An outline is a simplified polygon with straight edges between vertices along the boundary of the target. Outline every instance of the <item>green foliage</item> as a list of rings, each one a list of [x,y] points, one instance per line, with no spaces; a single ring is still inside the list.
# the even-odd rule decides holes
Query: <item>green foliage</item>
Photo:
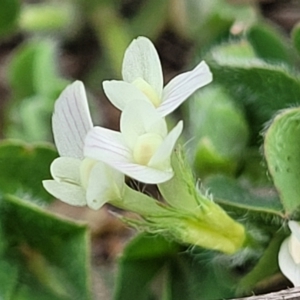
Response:
[[[0,278],[8,277],[5,280],[7,284],[3,286],[3,280],[0,289],[2,299],[48,299],[56,300],[79,299],[90,299],[90,291],[89,277],[87,232],[85,226],[60,219],[14,196],[9,195],[1,196],[0,205],[0,226],[2,245],[1,244],[0,263],[1,267]]]
[[[237,279],[231,272],[231,270],[223,270],[221,273],[222,280],[217,280],[216,270],[218,263],[213,264],[214,253],[202,250],[197,248],[190,251],[175,243],[170,242],[161,236],[157,235],[140,234],[128,244],[122,255],[119,264],[120,273],[117,279],[117,284],[116,293],[114,299],[162,299],[166,300],[173,299],[185,299],[189,300],[200,299],[205,299],[209,300],[218,299],[222,297],[232,297],[234,294],[234,284]],[[229,282],[233,285],[225,285]]]
[[[19,0],[1,0],[0,3],[0,8],[1,6],[0,13],[0,37],[6,36],[9,34],[13,32],[13,30],[17,28],[17,23],[20,11],[20,4],[21,4]]]
[[[22,142],[12,141],[1,141],[0,146],[0,193],[3,194],[7,193],[16,194],[31,201],[35,201],[42,205],[51,202],[53,199],[44,189],[42,185],[42,180],[50,178],[50,164],[58,155],[51,145],[43,144],[30,145]]]
[[[34,40],[20,46],[14,56],[9,68],[9,80],[16,99],[21,100],[24,98],[39,94],[48,97],[57,97],[66,84],[66,81],[58,76],[56,56],[56,45],[53,41],[45,39],[46,40]]]
[[[141,299],[150,299],[151,294],[150,285],[154,278],[162,269],[168,256],[173,255],[178,251],[178,245],[168,241],[161,236],[154,236],[146,234],[141,234],[129,243],[123,253],[119,263],[119,272],[116,284],[115,296],[114,300]],[[135,285],[131,285],[134,281]]]
[[[235,23],[241,23],[244,28],[256,20],[256,15],[253,6],[248,4],[238,5],[233,5],[224,0],[204,0],[202,1],[185,1],[186,19],[186,30],[196,41],[201,51],[203,47],[208,47],[208,46],[225,39],[230,35],[230,32]]]
[[[238,57],[235,56],[236,51],[240,48],[240,44],[231,45],[232,52],[227,47],[221,46],[212,51],[212,56],[213,60],[211,66],[214,76],[214,82],[219,84],[225,88],[239,106],[243,106],[248,121],[251,125],[252,133],[252,138],[256,143],[258,133],[263,129],[264,125],[278,110],[298,104],[300,91],[300,81],[298,75],[291,72],[288,68],[281,65],[274,65],[268,64],[256,58]]]
[[[295,48],[298,52],[299,55],[300,53],[300,23],[297,23],[294,27],[291,34],[293,44]]]
[[[300,188],[299,184],[300,170],[300,157],[299,146],[300,148],[299,139],[300,133],[299,129],[300,119],[300,108],[291,108],[283,111],[276,116],[267,130],[265,134],[264,148],[264,152],[270,173],[277,189],[286,212],[289,214],[293,213],[300,205],[299,198]]]
[[[9,80],[13,93],[12,97],[14,101],[11,103],[9,120],[7,120],[7,136],[17,138],[29,141],[35,141],[48,140],[50,137],[49,125],[54,103],[59,94],[66,85],[67,81],[59,77],[56,64],[56,44],[49,40],[34,40],[20,46],[12,60],[9,67]]]
[[[158,35],[162,30],[166,22],[166,16],[168,12],[168,8],[170,4],[168,0],[148,0],[143,3],[141,8],[135,16],[129,21],[130,29],[132,32],[132,36],[136,37],[142,35],[146,36],[150,38],[154,38],[158,36]],[[151,24],[151,26],[148,25]]]
[[[276,28],[266,23],[257,23],[250,27],[247,33],[247,36],[257,55],[261,58],[267,61],[276,62],[292,63],[292,58],[291,49],[288,45],[288,38],[281,32]]]
[[[58,6],[53,3],[49,3],[48,4],[46,0],[45,3],[41,3],[29,4],[23,5],[22,12],[20,16],[19,25],[21,29],[29,32],[38,33],[45,33],[49,32],[56,33],[66,32],[71,29],[76,28],[74,7],[71,3],[63,2]]]
[[[271,240],[268,245],[263,254],[253,269],[245,276],[241,279],[238,285],[237,292],[239,294],[251,294],[255,292],[255,288],[259,283],[260,281],[265,280],[278,272],[279,272],[278,259],[278,252],[282,242],[285,237],[282,231],[279,231]]]
[[[195,144],[194,148],[195,154],[194,163],[197,173],[202,178],[212,173],[219,172],[230,174],[235,173],[243,156],[244,151],[247,145],[249,136],[249,129],[242,111],[234,105],[233,101],[224,90],[214,85],[213,87],[209,87],[195,95],[191,101],[189,101],[190,131],[192,137]]]
[[[216,202],[219,203],[226,208],[226,210],[234,212],[241,216],[248,215],[248,219],[258,219],[264,222],[273,224],[276,219],[278,224],[281,225],[281,218],[283,218],[283,208],[277,195],[273,188],[269,186],[254,187],[244,181],[244,184],[239,182],[235,179],[220,175],[216,175],[207,179],[204,185],[212,194]]]

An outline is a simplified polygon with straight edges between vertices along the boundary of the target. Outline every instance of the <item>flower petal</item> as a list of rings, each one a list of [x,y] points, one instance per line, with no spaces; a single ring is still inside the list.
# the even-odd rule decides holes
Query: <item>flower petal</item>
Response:
[[[140,165],[133,163],[129,162],[107,161],[107,163],[116,169],[130,177],[144,183],[151,184],[156,184],[164,182],[172,178],[173,174],[172,170],[160,170],[146,166]]]
[[[298,240],[300,243],[300,224],[297,222],[292,220],[291,219],[288,223],[290,229],[292,233]]]
[[[180,105],[193,93],[198,89],[206,85],[212,81],[212,74],[207,64],[203,61],[199,64],[192,70],[181,74],[172,79],[165,87],[163,91],[163,97],[162,104],[157,108],[162,117],[167,115],[173,111]]]
[[[56,198],[68,204],[76,206],[85,206],[86,204],[86,199],[85,190],[81,187],[80,186],[65,182],[58,182],[54,180],[44,180],[43,183],[44,188],[52,195]]]
[[[155,168],[160,169],[170,168],[170,158],[175,145],[183,129],[183,123],[181,120],[176,126],[176,127],[171,130],[161,145],[153,156],[150,160],[148,164],[148,166]]]
[[[163,182],[169,180],[173,175],[172,171],[163,171],[140,165],[133,163],[132,155],[129,149],[124,146],[121,133],[112,131],[101,127],[94,127],[88,134],[87,136],[84,150],[85,156],[102,161],[121,172],[135,179],[145,183],[154,184]]]
[[[113,200],[120,200],[122,196],[122,192],[124,184],[124,174],[121,173],[102,162],[98,162],[93,168],[91,172],[87,192],[87,203],[89,207],[96,210],[99,209],[106,203]]]
[[[86,137],[84,151],[84,156],[105,162],[112,161],[129,162],[132,158],[130,150],[124,144],[123,138],[121,133],[115,131],[100,127],[93,127],[89,132]]]
[[[52,176],[56,181],[61,182],[68,182],[68,183],[80,185],[80,168],[81,160],[79,159],[74,158],[70,157],[57,157],[52,163],[50,167],[50,171]]]
[[[144,37],[139,37],[133,41],[126,50],[124,57],[122,69],[122,75],[124,80],[131,83],[136,79],[140,77],[146,81],[156,92],[159,97],[162,97],[163,79],[162,68],[158,54],[153,44],[148,38]]]
[[[166,122],[158,113],[153,105],[148,102],[143,101],[133,100],[128,104],[124,110],[121,115],[120,123],[121,131],[123,135],[124,139],[129,147],[133,149],[137,139],[141,135],[147,133],[156,133],[164,137],[167,135],[167,126]]]
[[[87,133],[92,127],[92,122],[89,110],[85,91],[83,83],[79,81],[76,81],[67,87],[61,94],[55,104],[54,113],[52,119],[52,124],[55,143],[61,157],[63,156],[79,158],[83,158],[83,149],[84,139]]]
[[[129,102],[135,99],[139,99],[139,101],[143,101],[150,102],[150,99],[140,90],[133,85],[127,82],[123,81],[120,81],[113,80],[109,81],[104,81],[103,84],[103,88],[106,95],[113,105],[117,108],[122,111]]]
[[[300,286],[300,264],[296,264],[292,258],[290,253],[289,250],[289,243],[290,237],[286,239],[285,239],[280,248],[280,250],[278,256],[278,260],[280,269],[283,274],[292,282],[294,286]]]

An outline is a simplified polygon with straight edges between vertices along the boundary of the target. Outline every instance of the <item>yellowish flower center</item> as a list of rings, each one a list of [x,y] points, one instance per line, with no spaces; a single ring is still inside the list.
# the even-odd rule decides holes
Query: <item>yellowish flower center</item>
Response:
[[[148,84],[145,80],[139,77],[139,78],[136,79],[131,83],[139,89],[148,97],[155,107],[157,107],[161,104],[161,100],[152,86]]]
[[[94,166],[97,162],[96,160],[89,158],[84,158],[81,163],[80,168],[80,177],[82,188],[83,186],[86,190],[87,188],[89,179],[91,171]]]
[[[141,165],[147,165],[150,160],[163,141],[163,139],[160,135],[153,133],[148,133],[141,135],[137,140],[137,141],[133,150],[133,157],[135,162]]]
[[[292,234],[289,241],[289,251],[295,263],[298,264],[300,263],[300,241]]]

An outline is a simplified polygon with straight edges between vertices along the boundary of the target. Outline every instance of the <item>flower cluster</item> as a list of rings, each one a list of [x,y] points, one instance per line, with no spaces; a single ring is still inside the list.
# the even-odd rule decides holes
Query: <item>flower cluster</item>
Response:
[[[52,180],[45,180],[43,184],[47,191],[68,204],[80,206],[88,205],[91,209],[99,209],[107,202],[115,206],[138,214],[142,218],[124,220],[129,224],[149,232],[162,232],[179,242],[196,245],[226,253],[234,253],[242,247],[246,237],[244,227],[232,219],[223,209],[200,192],[195,184],[191,169],[189,168],[179,147],[173,152],[176,143],[183,129],[183,122],[179,121],[170,131],[164,118],[173,111],[197,89],[209,83],[212,79],[212,75],[206,63],[202,62],[191,71],[182,74],[174,78],[163,89],[163,75],[158,55],[152,43],[147,38],[141,37],[132,42],[126,51],[123,64],[123,81],[105,81],[102,86],[110,101],[121,111],[120,124],[120,132],[97,126],[93,126],[83,84],[77,81],[66,88],[56,102],[52,122],[55,141],[60,157],[54,160],[51,166]],[[125,175],[147,184],[157,184],[160,192],[165,199],[163,203],[130,188],[125,182]]]
[[[144,37],[139,37],[131,43],[125,53],[122,69],[123,81],[105,81],[102,86],[108,98],[116,107],[122,111],[120,121],[120,132],[101,127],[93,126],[89,110],[84,86],[81,82],[76,81],[65,89],[56,102],[52,122],[55,143],[60,156],[51,164],[51,174],[54,180],[45,180],[43,184],[46,190],[56,197],[69,204],[80,206],[87,205],[91,208],[98,209],[105,203],[121,200],[124,192],[124,174],[145,183],[154,184],[165,182],[172,178],[173,172],[170,158],[176,143],[183,129],[183,121],[179,122],[172,130],[168,131],[165,117],[173,111],[197,89],[211,82],[212,75],[206,63],[202,62],[191,71],[178,75],[163,88],[163,76],[162,69],[158,54],[150,40]]]

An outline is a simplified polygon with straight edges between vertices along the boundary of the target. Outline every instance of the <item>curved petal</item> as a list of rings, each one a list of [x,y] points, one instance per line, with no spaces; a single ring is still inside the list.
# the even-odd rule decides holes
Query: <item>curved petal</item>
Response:
[[[138,37],[137,39],[133,40],[129,46],[126,50],[124,57],[122,69],[122,75],[124,80],[130,83],[139,77],[145,80],[149,84],[150,84],[160,98],[162,96],[163,80],[162,68],[158,54],[153,44],[148,38],[144,37]]]
[[[300,286],[300,264],[296,264],[293,260],[290,254],[289,249],[289,245],[290,237],[286,239],[285,239],[280,248],[280,250],[278,256],[278,260],[280,269],[283,274],[292,282],[294,286]]]
[[[291,220],[288,223],[288,225],[292,233],[298,240],[300,243],[300,224],[298,222]]]
[[[148,164],[148,166],[159,169],[166,169],[171,168],[170,163],[170,159],[172,152],[179,137],[183,129],[183,123],[181,120],[176,126],[176,127],[172,129],[163,142],[156,152],[150,160]]]
[[[128,146],[133,149],[137,139],[141,135],[147,133],[156,133],[164,137],[167,135],[167,126],[166,122],[158,113],[153,105],[147,102],[134,100],[128,104],[124,110],[121,115],[120,123],[121,131]]]
[[[113,80],[109,81],[104,81],[103,84],[103,88],[106,95],[112,104],[117,108],[122,111],[129,102],[135,99],[137,99],[140,101],[145,101],[150,103],[150,101],[148,97],[140,90],[130,83],[124,81],[120,81]]]
[[[85,190],[81,187],[80,186],[65,182],[58,182],[54,180],[44,180],[43,183],[44,188],[52,195],[56,198],[68,204],[76,206],[85,206],[86,204],[86,197]]]
[[[120,161],[123,162],[127,162],[131,160],[132,156],[130,150],[124,144],[123,138],[121,133],[115,131],[100,127],[93,127],[89,132],[86,137],[85,141],[84,154],[87,157],[91,158],[105,162],[112,160]]]
[[[79,159],[74,158],[70,157],[57,157],[52,163],[50,167],[50,171],[52,176],[56,181],[61,182],[67,182],[80,185],[80,168],[81,160]]]
[[[162,104],[157,108],[162,117],[167,115],[173,111],[180,105],[193,93],[198,89],[206,85],[212,81],[212,74],[207,64],[203,61],[192,70],[181,74],[172,79],[165,87],[163,91],[163,97]]]
[[[54,112],[52,119],[52,125],[55,143],[60,156],[65,156],[79,158],[83,158],[83,149],[84,139],[87,133],[92,127],[92,122],[89,110],[85,91],[83,83],[79,81],[76,81],[67,87],[61,94],[55,103]]]
[[[146,166],[136,164],[128,162],[127,163],[123,162],[115,161],[106,161],[109,165],[130,177],[144,183],[151,184],[158,184],[166,181],[172,178],[173,174],[173,170],[160,170]]]
[[[91,208],[96,210],[99,209],[106,203],[113,200],[121,199],[124,182],[124,174],[121,173],[102,162],[98,162],[93,168],[91,172],[87,192],[87,205]]]

